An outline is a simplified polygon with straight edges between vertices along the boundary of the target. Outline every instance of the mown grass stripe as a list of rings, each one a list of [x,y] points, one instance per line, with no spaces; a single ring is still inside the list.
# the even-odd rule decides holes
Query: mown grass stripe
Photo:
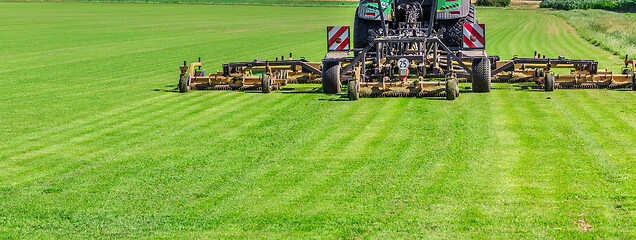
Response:
[[[569,92],[564,92],[561,98],[555,103],[554,108],[560,113],[560,117],[563,124],[562,128],[567,131],[563,137],[567,139],[575,139],[575,144],[565,147],[572,151],[571,163],[566,163],[569,168],[574,168],[569,170],[571,173],[570,178],[574,178],[583,185],[589,184],[591,186],[583,186],[582,190],[564,196],[565,201],[576,206],[577,212],[570,211],[571,216],[570,219],[575,219],[575,215],[585,214],[587,218],[592,221],[599,234],[604,235],[610,227],[598,225],[602,218],[602,222],[613,223],[613,219],[607,218],[607,214],[613,213],[589,214],[589,212],[594,212],[606,210],[606,204],[612,201],[608,196],[612,196],[612,189],[615,189],[616,168],[604,157],[608,155],[607,151],[614,152],[614,149],[599,147],[594,140],[590,139],[587,132],[582,129],[589,123],[589,119],[582,119],[579,113],[585,111],[581,108],[582,102],[572,100],[587,94],[583,91],[571,91]],[[598,151],[604,151],[600,156]],[[597,179],[592,182],[591,179]]]
[[[126,119],[121,119],[121,121],[113,122],[105,128],[96,128],[104,126],[96,125],[86,126],[85,130],[76,134],[75,137],[58,142],[54,145],[42,146],[41,148],[26,150],[15,156],[6,156],[12,161],[6,161],[3,167],[8,167],[19,168],[14,171],[24,174],[29,171],[34,172],[54,174],[56,169],[73,169],[76,164],[84,165],[83,161],[74,162],[64,161],[66,159],[59,159],[49,158],[64,152],[72,152],[73,156],[79,158],[87,157],[85,154],[93,154],[100,153],[90,149],[82,150],[84,145],[100,143],[100,138],[110,134],[116,133],[125,128],[132,128],[145,122],[166,116],[156,113],[144,116],[143,120],[135,122],[134,119],[140,119],[132,117],[133,121]],[[173,105],[176,108],[187,104],[191,104],[190,108],[205,103],[205,96],[200,96],[191,100],[196,100],[195,104],[189,101]],[[27,160],[38,156],[47,159],[40,164],[30,161],[31,165],[27,167],[23,163]],[[71,166],[62,165],[58,165],[58,163],[68,162]],[[40,175],[34,173],[37,179],[46,175]],[[109,142],[101,142],[105,146],[110,146]],[[107,148],[102,150],[102,152],[112,150]],[[121,140],[111,140],[115,142]],[[15,185],[15,179],[12,179]]]
[[[74,134],[80,138],[86,138],[87,136],[96,132],[102,132],[108,130],[113,131],[125,124],[131,124],[131,119],[138,119],[141,114],[145,114],[149,112],[154,112],[156,115],[162,112],[159,110],[165,110],[165,106],[157,106],[153,107],[141,106],[128,111],[101,118],[97,121],[88,122],[84,124],[73,124],[57,132],[60,134],[54,135],[59,138],[52,140],[61,144],[67,144],[75,140],[67,138],[69,134]],[[195,103],[201,104],[205,101],[209,101],[209,99],[203,99],[207,96],[199,95],[198,98],[191,98],[186,101],[177,102],[177,104],[172,104],[173,107],[177,107],[192,103],[192,101],[197,100]],[[33,154],[37,149],[29,148],[27,149],[21,149],[22,154]],[[183,98],[174,96],[171,100],[165,102],[170,104]],[[28,141],[38,143],[39,139],[29,139]],[[12,158],[9,154],[3,157]],[[109,126],[105,129],[101,127]],[[86,140],[77,140],[81,142]]]
[[[342,121],[341,119],[350,119],[353,115],[356,109],[351,107],[345,107],[348,109],[343,109],[335,114],[333,118],[321,119],[324,124],[322,130],[318,133],[314,133],[308,136],[314,135],[299,145],[308,147],[298,147],[295,152],[300,152],[292,155],[301,157],[304,156],[312,156],[303,164],[314,169],[316,162],[314,161],[324,158],[329,158],[323,154],[330,151],[326,151],[325,147],[318,147],[321,146],[329,146],[331,138],[328,137],[339,130],[342,131],[340,127],[343,122],[347,122],[347,120]],[[294,163],[293,159],[280,159],[277,158],[266,161],[268,165],[273,164],[277,165],[282,163],[286,163],[285,165]],[[277,187],[278,191],[272,195],[267,194],[262,197],[269,197],[277,200],[279,195],[283,193]],[[275,170],[271,169],[269,171],[262,173],[266,176],[276,175]],[[293,181],[291,182],[288,180],[284,182],[291,184],[287,187],[293,186]],[[264,165],[263,169],[268,169]],[[271,209],[276,209],[275,207],[271,207]],[[286,162],[290,160],[293,162]],[[256,182],[262,182],[257,180],[256,180]],[[286,187],[282,188],[286,190]]]

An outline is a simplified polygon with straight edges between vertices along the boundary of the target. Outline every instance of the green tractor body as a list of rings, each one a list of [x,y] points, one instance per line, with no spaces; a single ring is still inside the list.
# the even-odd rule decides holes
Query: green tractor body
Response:
[[[385,20],[390,21],[392,14],[392,0],[362,0],[358,8],[358,14],[360,18],[367,20],[373,20],[380,21],[381,19],[380,14],[379,16],[380,9],[378,5],[382,6],[384,10],[384,14]]]
[[[445,1],[447,0],[438,0],[438,4],[436,9],[438,13],[439,12],[444,12],[454,10],[459,10],[459,9],[461,5],[461,0]]]
[[[356,12],[353,33],[354,31],[354,48],[363,48],[367,46],[368,42],[367,38],[377,32],[383,29],[380,13],[380,5],[384,11],[384,19],[387,29],[391,29],[395,30],[399,27],[397,23],[404,20],[405,16],[406,8],[416,5],[421,8],[421,13],[418,20],[424,28],[431,28],[436,33],[440,35],[444,43],[449,47],[458,48],[462,45],[463,29],[463,24],[477,24],[474,6],[470,2],[470,0],[367,0],[361,0]],[[432,26],[428,26],[430,17],[434,17],[435,20]],[[431,12],[436,15],[431,16]]]

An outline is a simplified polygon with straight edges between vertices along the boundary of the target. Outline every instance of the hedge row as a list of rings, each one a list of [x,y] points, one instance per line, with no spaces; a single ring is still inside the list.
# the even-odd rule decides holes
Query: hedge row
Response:
[[[476,5],[483,6],[487,6],[502,7],[506,7],[510,5],[511,1],[512,0],[478,0],[476,3]]]
[[[582,9],[603,9],[625,11],[633,11],[636,7],[636,0],[544,0],[540,3],[540,7],[545,8],[551,8],[563,10]]]

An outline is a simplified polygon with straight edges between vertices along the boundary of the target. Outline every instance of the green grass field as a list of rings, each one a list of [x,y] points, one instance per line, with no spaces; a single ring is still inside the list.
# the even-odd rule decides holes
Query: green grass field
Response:
[[[623,56],[629,55],[631,59],[636,59],[636,27],[636,14],[622,13],[600,10],[574,10],[570,11],[556,11],[555,14],[565,19],[578,30],[579,33],[591,42],[608,50]]]
[[[0,3],[0,143],[0,238],[368,238],[372,239],[431,238],[636,239],[636,104],[636,92],[625,90],[558,90],[548,94],[528,84],[496,84],[490,94],[473,94],[464,83],[458,100],[395,98],[348,101],[342,96],[323,96],[318,85],[288,85],[284,90],[265,95],[257,92],[200,91],[181,94],[175,92],[179,63],[201,56],[210,71],[224,62],[276,57],[290,52],[318,62],[325,53],[325,25],[351,25],[354,8],[322,8],[141,4],[45,3],[4,3]],[[507,10],[480,8],[477,15],[487,26],[489,52],[509,59],[514,54],[529,57],[535,50],[551,56],[598,59],[603,65],[619,69],[621,59],[588,43],[561,19],[540,10]]]

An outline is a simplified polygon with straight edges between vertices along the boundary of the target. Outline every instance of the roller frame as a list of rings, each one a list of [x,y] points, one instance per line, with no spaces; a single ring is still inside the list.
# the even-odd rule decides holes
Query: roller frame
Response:
[[[274,61],[265,61],[258,59],[251,62],[235,62],[222,65],[223,71],[217,71],[204,76],[195,76],[196,67],[202,67],[201,60],[188,64],[185,60],[183,65],[179,68],[182,75],[186,74],[190,76],[190,88],[193,90],[255,90],[260,89],[262,81],[262,76],[254,75],[253,71],[260,71],[269,74],[273,74],[275,78],[272,85],[273,90],[277,90],[288,83],[287,78],[282,78],[275,73],[282,71],[287,71],[286,75],[297,76],[308,76],[311,78],[315,78],[321,75],[320,64],[307,61],[303,59],[299,60],[292,60],[290,55],[290,60]]]

